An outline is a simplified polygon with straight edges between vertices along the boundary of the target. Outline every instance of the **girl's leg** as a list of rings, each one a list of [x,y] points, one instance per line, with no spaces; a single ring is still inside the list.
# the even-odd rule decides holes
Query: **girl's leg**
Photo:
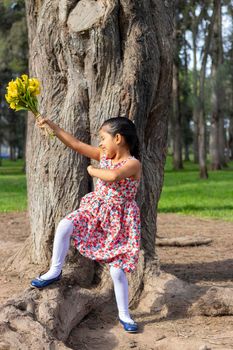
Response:
[[[118,309],[119,317],[123,322],[132,323],[134,323],[130,316],[128,306],[128,283],[127,278],[125,273],[122,269],[111,266],[110,268],[110,272],[114,285],[114,290]]]
[[[73,231],[73,222],[67,219],[62,219],[59,223],[55,234],[53,246],[52,262],[49,271],[43,275],[39,276],[44,280],[47,280],[55,278],[60,274],[67,254],[69,249],[71,235]]]

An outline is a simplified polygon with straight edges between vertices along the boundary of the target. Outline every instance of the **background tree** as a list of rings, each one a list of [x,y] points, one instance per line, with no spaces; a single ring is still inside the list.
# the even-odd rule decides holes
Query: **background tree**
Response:
[[[231,29],[225,36],[225,44],[226,50],[224,64],[225,68],[224,75],[226,82],[224,89],[225,92],[224,97],[224,108],[225,116],[228,116],[228,126],[229,124],[228,131],[227,139],[228,155],[229,159],[233,160],[233,10],[231,4],[231,2],[227,2],[227,9],[226,11],[229,15],[230,19]],[[224,37],[223,40],[224,43]]]
[[[226,166],[226,148],[229,144],[230,126],[226,134],[227,127],[230,123],[230,109],[229,102],[231,98],[228,94],[232,90],[232,86],[229,82],[229,70],[230,54],[229,39],[232,32],[230,22],[232,15],[230,1],[226,0],[222,2],[213,0],[207,1],[188,1],[184,2],[181,0],[176,3],[176,25],[176,34],[174,42],[175,53],[173,82],[176,89],[173,90],[173,114],[171,129],[175,131],[171,134],[173,149],[173,167],[178,169],[177,163],[182,164],[184,156],[189,159],[187,143],[192,141],[191,156],[195,162],[200,162],[200,176],[207,179],[207,166],[209,158],[213,158],[217,153],[219,157],[219,167],[212,164],[211,169]],[[229,24],[227,30],[222,24],[221,16],[224,16],[224,22]],[[216,20],[214,25],[212,19],[216,15]],[[223,37],[224,31],[229,34]],[[198,145],[198,138],[202,144]],[[216,137],[213,136],[216,128]],[[224,65],[224,60],[228,61]],[[198,154],[202,154],[201,159]]]
[[[194,164],[199,162],[198,141],[199,128],[198,127],[198,81],[199,77],[197,64],[198,62],[197,56],[198,52],[198,44],[200,25],[206,15],[207,9],[206,4],[203,4],[203,2],[199,3],[195,1],[191,1],[190,8],[190,25],[192,41],[193,71],[192,77],[193,77],[192,83],[193,97],[193,123],[194,127],[193,146]],[[198,12],[199,9],[199,14]]]
[[[17,114],[8,108],[8,106],[4,98],[6,91],[6,86],[9,81],[19,75],[27,72],[27,64],[28,66],[27,55],[28,48],[27,39],[27,31],[25,13],[25,4],[23,0],[14,1],[6,0],[0,3],[0,12],[1,14],[0,23],[0,89],[2,98],[0,114],[1,116],[2,124],[0,124],[2,136],[0,140],[0,144],[6,142],[10,148],[10,158],[15,161],[16,157],[16,149],[19,153],[18,156],[22,157],[24,156],[25,134],[25,112],[17,112]]]
[[[183,168],[182,153],[182,119],[180,97],[181,93],[180,92],[180,80],[179,75],[181,63],[180,62],[180,53],[182,42],[182,31],[181,26],[182,20],[180,11],[178,6],[178,0],[175,7],[174,26],[173,53],[173,89],[172,93],[173,97],[173,106],[171,124],[173,152],[173,168],[177,170]]]
[[[223,77],[222,75],[223,71],[223,59],[222,36],[222,17],[221,13],[222,9],[220,0],[214,0],[214,6],[216,13],[216,19],[214,23],[213,32],[213,37],[211,50],[212,66],[211,70],[212,76],[212,82],[213,86],[212,91],[212,101],[211,134],[210,154],[211,156],[211,166],[212,170],[217,170],[222,168],[225,164],[225,158],[224,154],[225,148],[224,125],[223,105],[222,101],[223,95],[223,83],[222,85]]]

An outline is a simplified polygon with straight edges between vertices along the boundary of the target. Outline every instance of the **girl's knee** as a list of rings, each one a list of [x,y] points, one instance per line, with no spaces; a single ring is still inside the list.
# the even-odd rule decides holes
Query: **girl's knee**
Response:
[[[73,230],[73,225],[72,221],[65,218],[63,218],[59,223],[57,229],[57,230],[65,232],[63,233],[65,234],[69,233],[71,234]]]
[[[116,268],[112,266],[110,268],[110,274],[113,280],[118,280],[118,281],[122,280],[123,277],[124,279],[125,274],[123,270],[120,268]]]

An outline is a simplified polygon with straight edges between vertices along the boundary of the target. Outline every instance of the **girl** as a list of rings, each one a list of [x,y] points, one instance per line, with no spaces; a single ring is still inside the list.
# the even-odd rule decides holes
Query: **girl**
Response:
[[[134,123],[125,117],[117,117],[106,120],[102,125],[99,131],[100,141],[99,147],[94,147],[80,141],[59,127],[49,119],[43,118],[38,124],[43,129],[46,123],[52,128],[55,134],[63,143],[77,152],[100,162],[100,168],[96,168],[90,165],[86,168],[90,176],[98,178],[95,190],[84,196],[81,200],[79,209],[69,214],[59,223],[55,234],[51,266],[48,272],[32,280],[31,285],[38,288],[43,288],[61,279],[62,269],[70,244],[70,237],[74,239],[75,246],[83,256],[97,261],[108,263],[110,267],[110,272],[114,285],[114,289],[119,315],[119,320],[127,332],[137,332],[138,326],[130,316],[128,308],[128,283],[125,273],[134,271],[138,261],[140,238],[140,212],[135,200],[137,189],[140,181],[141,167],[139,152],[139,143]]]

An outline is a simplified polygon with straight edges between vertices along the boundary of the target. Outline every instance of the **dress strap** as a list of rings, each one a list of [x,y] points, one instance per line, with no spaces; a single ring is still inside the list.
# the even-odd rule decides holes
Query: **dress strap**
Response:
[[[130,155],[129,157],[125,159],[118,163],[116,164],[119,164],[127,162],[128,159],[133,158],[134,158],[134,157]]]

